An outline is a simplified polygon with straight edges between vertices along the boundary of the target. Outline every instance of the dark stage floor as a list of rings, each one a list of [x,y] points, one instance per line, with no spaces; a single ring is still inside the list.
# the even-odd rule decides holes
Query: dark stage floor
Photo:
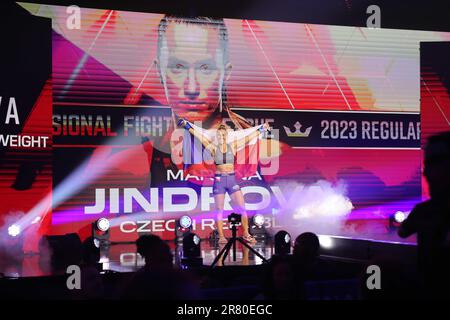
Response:
[[[144,265],[144,260],[136,251],[136,246],[133,242],[128,244],[113,244],[106,248],[102,248],[100,261],[103,265],[103,269],[119,272],[133,272],[140,268]],[[15,257],[9,261],[1,261],[0,266],[0,272],[7,277],[30,277],[50,275],[48,263],[43,263],[40,254],[36,253],[28,253],[20,257]],[[233,261],[231,250],[225,261],[225,265],[257,265],[262,264],[263,260],[237,242],[236,247],[236,261]],[[201,245],[201,255],[204,265],[211,265],[220,250],[225,245],[218,245],[206,240],[202,240]],[[251,246],[263,256],[268,259],[274,254],[274,247],[270,242],[264,243],[257,243]],[[169,244],[173,252],[175,265],[180,265],[182,253],[182,247],[178,246],[171,240]],[[220,260],[217,266],[223,265]]]
[[[379,241],[341,237],[320,236],[321,247],[320,256],[350,260],[367,261],[381,254],[389,256],[400,257],[405,261],[416,261],[416,246],[411,243],[403,243],[388,241]],[[144,260],[136,251],[136,243],[114,243],[109,246],[102,248],[100,261],[103,265],[103,269],[118,272],[132,272],[144,266]],[[20,257],[14,257],[8,261],[0,261],[0,272],[6,277],[28,277],[49,275],[49,263],[42,262],[42,256],[38,253],[28,253]],[[236,261],[234,261],[231,249],[225,261],[225,266],[249,266],[262,264],[263,260],[241,244],[236,242]],[[224,245],[219,245],[205,239],[201,243],[201,254],[203,265],[207,266],[211,265]],[[267,241],[251,245],[254,250],[267,259],[271,258],[275,252],[273,242]],[[182,254],[182,245],[178,246],[171,240],[168,243],[173,253],[175,265],[180,265]],[[217,264],[218,268],[223,265],[220,259]]]
[[[129,272],[137,270],[144,265],[144,261],[142,257],[136,253],[136,244],[116,244],[111,246],[107,249],[102,251],[101,261],[105,270],[111,270],[119,272]],[[262,263],[262,259],[257,256],[248,249],[239,243],[236,243],[236,261],[233,261],[232,249],[229,253],[225,261],[225,265],[258,265]],[[201,255],[204,265],[211,265],[214,260],[224,245],[218,245],[206,240],[201,242]],[[263,256],[268,259],[274,254],[274,248],[271,242],[260,242],[251,246]],[[180,265],[182,253],[182,246],[177,247],[174,242],[169,242],[174,256],[174,264]],[[221,258],[217,266],[222,266]]]

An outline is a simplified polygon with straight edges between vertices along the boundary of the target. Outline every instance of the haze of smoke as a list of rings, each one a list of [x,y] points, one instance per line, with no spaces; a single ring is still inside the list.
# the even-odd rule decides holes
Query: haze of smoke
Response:
[[[304,232],[313,232],[317,234],[338,235],[343,234],[343,224],[353,207],[350,199],[346,196],[347,190],[345,182],[341,180],[334,184],[325,180],[319,180],[312,184],[307,185],[300,183],[292,181],[281,181],[277,182],[283,192],[284,196],[287,200],[276,215],[276,222],[278,226],[287,231],[294,237]]]

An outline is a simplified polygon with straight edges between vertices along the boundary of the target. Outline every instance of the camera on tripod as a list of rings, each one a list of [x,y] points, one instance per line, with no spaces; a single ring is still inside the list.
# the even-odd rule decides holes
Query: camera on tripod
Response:
[[[242,216],[241,214],[233,213],[228,216],[228,221],[230,224],[230,225],[234,226],[241,223]]]
[[[237,237],[237,225],[241,223],[242,219],[242,214],[233,213],[228,216],[228,221],[231,227],[232,234],[232,238],[230,238],[225,246],[221,250],[212,263],[211,267],[214,267],[221,258],[222,260],[222,265],[224,265],[227,256],[231,248],[233,253],[233,261],[236,261],[236,242],[240,243],[254,254],[260,258],[263,262],[267,262],[267,259],[259,253],[240,237]]]

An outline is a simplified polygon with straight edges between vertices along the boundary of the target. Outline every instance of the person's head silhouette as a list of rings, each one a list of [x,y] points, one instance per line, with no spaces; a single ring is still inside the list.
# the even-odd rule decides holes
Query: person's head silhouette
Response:
[[[155,235],[145,235],[140,237],[136,242],[137,252],[145,259],[146,267],[153,268],[170,268],[173,266],[172,261],[173,257],[169,245],[166,243],[159,237]]]
[[[315,259],[319,254],[320,245],[318,236],[311,232],[306,232],[301,234],[296,238],[294,246],[294,257],[304,260],[308,260]]]

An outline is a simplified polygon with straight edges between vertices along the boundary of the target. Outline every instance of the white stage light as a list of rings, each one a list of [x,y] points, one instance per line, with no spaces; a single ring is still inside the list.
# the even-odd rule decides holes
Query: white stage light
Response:
[[[193,241],[195,245],[199,245],[201,239],[196,235],[193,236]]]
[[[105,232],[109,229],[110,225],[110,223],[108,219],[104,218],[101,218],[97,220],[96,225],[99,231]]]
[[[332,237],[323,235],[318,235],[320,246],[326,249],[329,249],[333,247],[334,246],[334,242]]]
[[[180,226],[185,229],[190,228],[192,224],[192,220],[189,216],[185,215],[181,217],[179,221]]]
[[[255,216],[254,214],[253,220],[254,224],[259,227],[262,227],[264,225],[265,221],[265,220],[264,216],[260,214],[256,214]]]
[[[286,244],[289,244],[291,240],[291,238],[290,234],[286,233],[284,237],[284,242],[285,240]]]
[[[8,227],[8,234],[13,237],[14,237],[18,236],[21,232],[21,229],[19,225],[14,224]]]
[[[395,222],[400,223],[401,223],[406,219],[406,215],[405,213],[401,211],[397,211],[394,215],[394,218]]]

